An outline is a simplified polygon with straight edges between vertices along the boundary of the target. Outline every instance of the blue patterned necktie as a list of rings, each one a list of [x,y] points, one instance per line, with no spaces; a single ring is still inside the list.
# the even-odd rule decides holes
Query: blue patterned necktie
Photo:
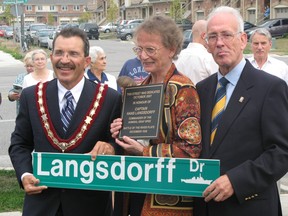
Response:
[[[64,96],[66,100],[66,103],[62,109],[61,114],[61,119],[63,123],[63,129],[65,132],[65,134],[67,130],[71,120],[74,113],[74,107],[72,99],[73,101],[73,96],[71,92],[69,91],[67,91]]]
[[[212,113],[211,124],[211,128],[210,145],[212,145],[217,129],[219,122],[220,121],[225,109],[226,99],[226,85],[230,82],[224,77],[222,77],[219,81],[217,87],[217,91],[215,97],[214,107]]]

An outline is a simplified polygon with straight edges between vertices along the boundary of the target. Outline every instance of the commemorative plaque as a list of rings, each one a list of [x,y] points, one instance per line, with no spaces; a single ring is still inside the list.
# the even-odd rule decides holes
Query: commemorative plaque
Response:
[[[160,120],[162,115],[162,111],[164,99],[163,93],[164,85],[162,84],[156,84],[154,85],[145,85],[141,86],[127,87],[124,94],[122,112],[123,126],[120,132],[119,136],[120,140],[124,136],[128,136],[135,139],[153,139],[158,137],[159,128]]]

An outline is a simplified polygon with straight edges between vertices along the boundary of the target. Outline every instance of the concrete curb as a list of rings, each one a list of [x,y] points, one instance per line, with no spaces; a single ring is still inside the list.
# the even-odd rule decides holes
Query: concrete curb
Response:
[[[23,214],[20,212],[3,212],[5,213],[0,213],[0,216],[20,216]]]

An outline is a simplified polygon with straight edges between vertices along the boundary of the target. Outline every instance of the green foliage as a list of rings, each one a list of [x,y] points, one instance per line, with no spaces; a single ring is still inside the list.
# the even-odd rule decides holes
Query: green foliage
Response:
[[[107,10],[107,20],[111,22],[115,21],[118,18],[119,14],[119,9],[113,0],[109,0],[109,8]]]
[[[20,188],[15,175],[15,171],[13,170],[8,170],[10,171],[4,170],[0,170],[0,186],[1,190],[0,203],[0,212],[19,211],[23,210],[22,209],[24,198],[24,191]]]
[[[17,47],[6,47],[8,46],[4,44],[6,43],[2,43],[0,40],[0,50],[4,51],[3,52],[11,54],[14,58],[19,60],[23,59],[23,56],[20,51],[20,47],[16,46]]]
[[[181,7],[181,3],[180,0],[172,0],[170,7],[170,17],[175,20],[181,20],[182,18],[183,12]]]
[[[50,12],[48,15],[48,25],[54,25],[54,18],[52,14]]]
[[[90,12],[85,11],[85,12],[82,13],[78,20],[79,23],[84,23],[89,21],[89,19],[90,21],[92,17],[92,13]]]
[[[6,5],[4,12],[0,15],[0,20],[8,25],[11,25],[12,23],[12,21],[14,17],[11,12],[11,7],[10,5]]]

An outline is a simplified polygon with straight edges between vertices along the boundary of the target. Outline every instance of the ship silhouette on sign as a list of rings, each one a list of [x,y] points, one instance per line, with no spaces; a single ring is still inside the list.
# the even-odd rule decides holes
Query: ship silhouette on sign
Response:
[[[203,176],[202,178],[201,173],[199,177],[193,177],[190,179],[181,179],[181,182],[183,182],[191,184],[205,184],[210,185],[212,181],[213,180],[207,180],[203,179]]]

